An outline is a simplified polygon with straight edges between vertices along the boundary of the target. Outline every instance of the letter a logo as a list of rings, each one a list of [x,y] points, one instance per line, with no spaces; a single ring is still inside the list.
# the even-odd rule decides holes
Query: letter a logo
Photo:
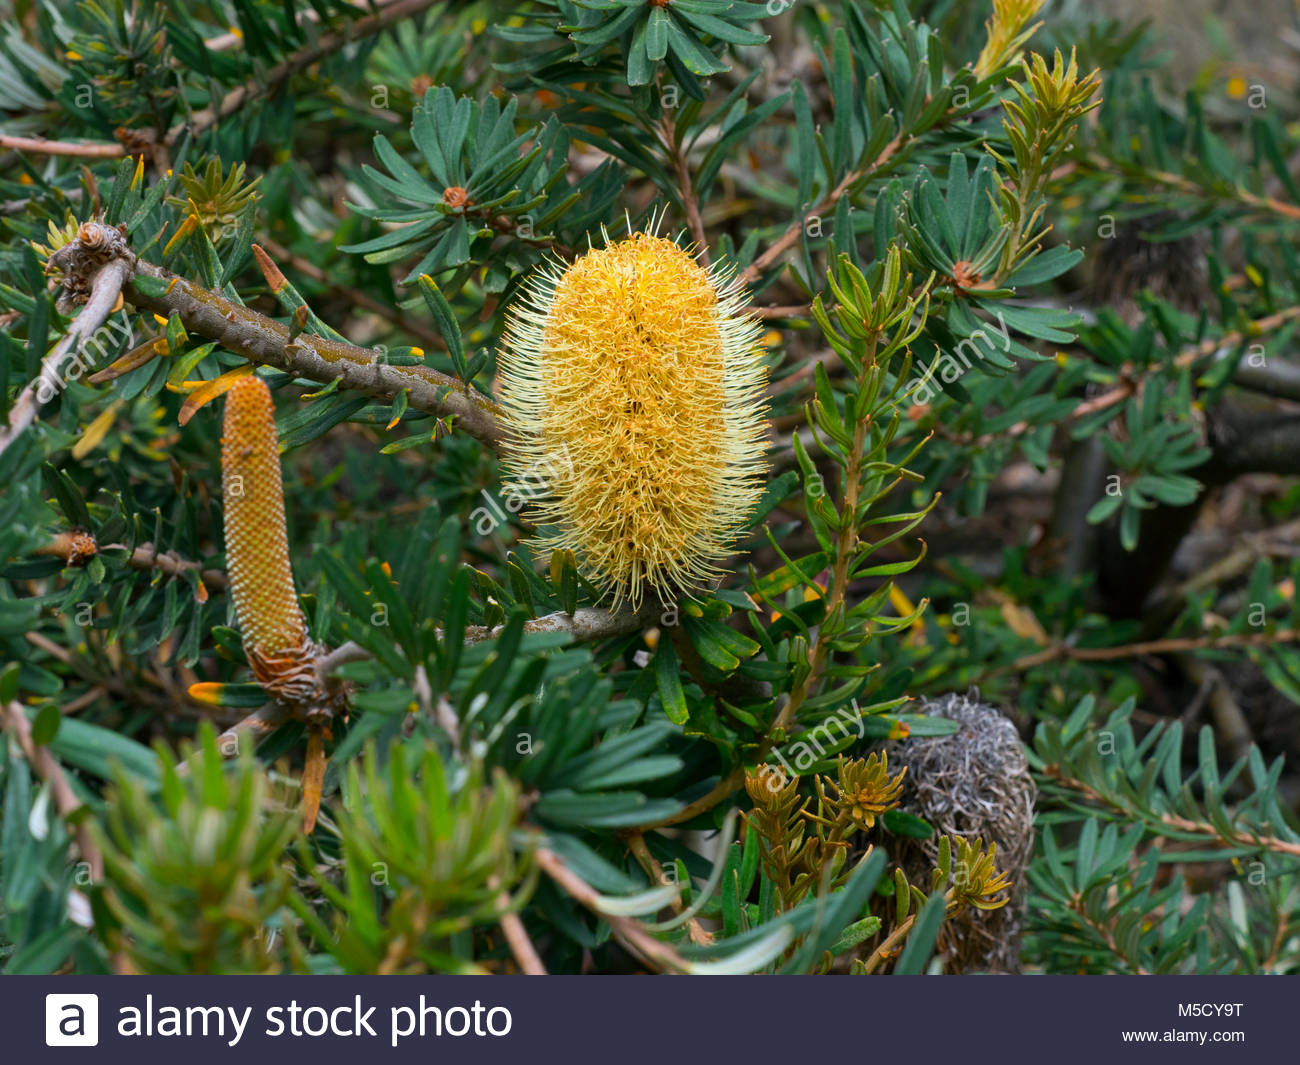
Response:
[[[46,999],[46,1046],[74,1046],[93,1047],[98,1045],[98,996],[94,994],[47,994]]]

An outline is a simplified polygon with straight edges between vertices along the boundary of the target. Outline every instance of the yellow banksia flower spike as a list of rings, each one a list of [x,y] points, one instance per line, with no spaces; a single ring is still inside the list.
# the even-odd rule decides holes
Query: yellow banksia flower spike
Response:
[[[620,605],[639,607],[648,591],[667,601],[711,581],[762,493],[766,428],[760,322],[743,314],[745,299],[740,282],[700,265],[685,248],[652,232],[641,232],[535,275],[511,317],[500,358],[506,444],[504,454],[505,490],[534,503],[528,516],[542,528],[534,544],[542,549],[574,551],[583,575]]]
[[[267,385],[251,374],[237,379],[227,394],[222,437],[222,471],[225,539],[230,588],[244,647],[258,682],[270,692],[291,701],[309,699],[316,690],[314,667],[316,653],[295,590],[286,531],[283,487],[273,402]]]

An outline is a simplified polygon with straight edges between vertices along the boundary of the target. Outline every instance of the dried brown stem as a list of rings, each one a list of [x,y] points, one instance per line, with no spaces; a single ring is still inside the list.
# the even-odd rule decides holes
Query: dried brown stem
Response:
[[[1056,644],[1017,659],[1007,665],[990,669],[981,675],[979,683],[991,676],[1007,672],[1019,674],[1055,661],[1106,661],[1150,655],[1183,653],[1201,650],[1237,648],[1251,646],[1269,646],[1300,641],[1300,629],[1283,629],[1278,631],[1228,634],[1198,637],[1166,638],[1110,647],[1076,647],[1065,644]]]
[[[1300,316],[1300,304],[1250,322],[1243,330],[1235,330],[1187,347],[1173,359],[1172,366],[1187,369],[1201,359],[1209,357],[1224,349],[1230,349],[1250,338],[1272,333]],[[1103,410],[1117,406],[1140,391],[1140,382],[1127,378],[1112,388],[1080,403],[1069,415],[1069,420],[1076,421]],[[949,438],[965,445],[984,447],[997,440],[1017,437],[1035,427],[1032,423],[1021,421],[999,434],[988,434],[975,438],[955,434]],[[1251,387],[1247,380],[1242,384]]]
[[[273,91],[290,78],[352,42],[378,33],[397,22],[420,13],[434,5],[438,0],[376,0],[372,13],[348,23],[340,30],[322,35],[272,68],[262,77],[231,90],[222,97],[219,106],[202,109],[168,131],[163,143],[154,147],[165,154],[167,146],[175,145],[186,132],[201,134],[236,112],[253,98]],[[120,158],[141,153],[119,143],[78,143],[0,134],[0,147],[40,154],[97,158]],[[226,35],[221,39],[207,42],[208,47],[225,47],[237,40],[233,35]]]
[[[783,234],[750,264],[740,276],[747,284],[755,281],[789,249],[797,243],[809,219],[832,211],[841,198],[852,191],[855,186],[888,163],[908,139],[906,135],[901,134],[887,143],[872,163],[849,173],[811,210],[787,227]]]
[[[675,882],[668,878],[659,862],[649,850],[642,832],[636,830],[626,838],[629,849],[643,869],[656,885],[669,886]],[[697,918],[691,917],[686,926],[692,942],[698,945],[708,945],[714,942],[713,936],[704,929]],[[680,916],[685,908],[680,895],[673,897],[670,905],[675,914]]]
[[[514,958],[521,972],[527,975],[548,975],[545,965],[532,942],[520,917],[513,907],[513,902],[509,894],[503,890],[498,895],[496,901],[500,916],[498,920]]]
[[[245,737],[259,738],[269,734],[288,719],[289,715],[285,707],[278,703],[269,703],[244,718],[230,728],[225,730],[217,739],[217,748],[223,758],[233,758],[238,752],[241,741]],[[187,759],[178,766],[178,772],[188,772],[190,763]]]

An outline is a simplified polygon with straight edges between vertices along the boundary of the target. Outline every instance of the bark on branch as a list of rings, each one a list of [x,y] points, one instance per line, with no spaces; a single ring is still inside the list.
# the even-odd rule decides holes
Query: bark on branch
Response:
[[[342,385],[383,400],[392,400],[405,389],[410,407],[441,417],[455,417],[458,428],[495,449],[502,439],[497,404],[463,382],[423,365],[390,365],[379,362],[375,351],[303,332],[291,340],[288,326],[150,263],[139,262],[124,289],[125,298],[137,307],[167,318],[176,312],[187,331],[214,341],[254,362],[325,384],[338,380]],[[156,284],[140,283],[140,278],[149,278]]]

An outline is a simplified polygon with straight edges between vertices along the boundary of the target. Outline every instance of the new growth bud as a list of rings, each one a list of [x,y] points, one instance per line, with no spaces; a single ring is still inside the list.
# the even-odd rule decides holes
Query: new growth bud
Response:
[[[272,694],[291,700],[308,698],[315,689],[313,670],[315,651],[296,595],[287,540],[282,479],[273,401],[265,382],[254,376],[242,377],[228,392],[223,425],[222,454],[224,525],[230,589],[245,650],[258,682]]]

